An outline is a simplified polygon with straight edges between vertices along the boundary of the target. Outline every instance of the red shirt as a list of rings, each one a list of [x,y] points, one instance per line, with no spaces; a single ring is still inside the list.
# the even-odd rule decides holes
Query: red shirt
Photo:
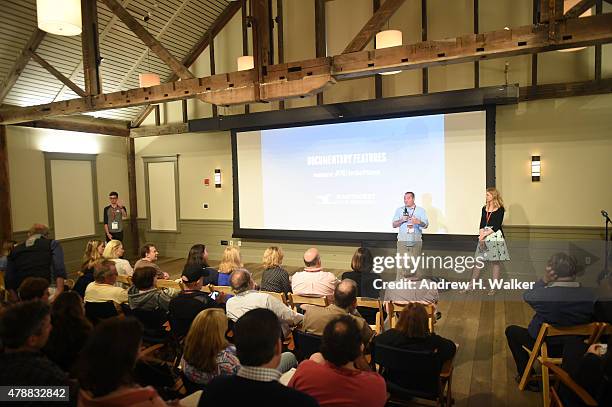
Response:
[[[354,406],[375,407],[383,407],[386,403],[387,397],[385,380],[378,373],[339,368],[329,363],[321,364],[309,360],[301,362],[288,385],[313,397],[318,401],[321,407],[350,407]]]

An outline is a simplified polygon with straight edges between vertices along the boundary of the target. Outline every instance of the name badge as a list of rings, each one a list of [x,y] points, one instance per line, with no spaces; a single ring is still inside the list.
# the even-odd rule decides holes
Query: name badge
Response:
[[[111,224],[111,229],[114,230],[118,230],[119,228],[119,223],[117,221],[113,221]]]

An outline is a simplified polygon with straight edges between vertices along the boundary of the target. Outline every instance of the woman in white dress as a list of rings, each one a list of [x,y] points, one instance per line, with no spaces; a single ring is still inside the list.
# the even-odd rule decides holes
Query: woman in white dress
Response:
[[[128,260],[120,258],[124,253],[124,249],[121,241],[117,240],[112,240],[107,243],[103,253],[103,257],[114,262],[119,275],[129,276],[133,276],[133,269]]]

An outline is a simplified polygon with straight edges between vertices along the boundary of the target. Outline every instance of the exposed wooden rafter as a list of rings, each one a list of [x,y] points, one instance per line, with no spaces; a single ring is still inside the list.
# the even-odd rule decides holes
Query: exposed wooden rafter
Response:
[[[68,87],[75,93],[80,96],[83,97],[87,96],[87,93],[51,65],[41,57],[37,53],[33,51],[29,51],[31,58],[55,77]]]
[[[186,56],[181,62],[183,66],[187,67],[191,66],[208,46],[209,44],[210,38],[216,36],[241,8],[241,2],[236,1],[230,3],[208,30],[203,35],[199,41],[193,46]],[[154,109],[153,105],[148,105],[136,119],[132,121],[132,127],[138,127]],[[172,74],[166,81],[166,83],[173,82],[180,78],[177,74]]]
[[[359,52],[286,64],[270,65],[262,83],[256,85],[257,80],[255,70],[229,73],[210,77],[185,80],[143,89],[135,89],[87,98],[76,99],[25,108],[0,110],[0,124],[9,124],[51,116],[118,108],[190,98],[199,95],[209,102],[220,105],[275,100],[313,94],[320,91],[334,80],[370,76],[378,73],[395,70],[419,69],[424,67],[473,61],[599,44],[612,42],[612,14],[603,14],[576,19],[560,20],[556,25],[556,38],[550,39],[547,25],[530,25],[508,30],[502,30],[479,34],[470,34],[448,40],[430,41],[384,49]],[[256,86],[261,96],[256,98]]]
[[[46,32],[36,29],[33,33],[14,64],[4,80],[0,86],[0,103],[2,102],[13,86],[16,83],[19,76],[31,58],[30,51],[35,51],[46,35]]]
[[[363,50],[374,37],[384,26],[391,16],[401,7],[405,0],[386,0],[378,10],[373,15],[356,36],[351,41],[347,46],[342,53],[345,54]]]
[[[188,133],[188,123],[175,123],[159,126],[143,126],[136,128],[131,129],[130,134],[131,137],[142,137],[159,136],[166,135]]]
[[[570,9],[562,16],[565,18],[576,18],[583,14],[586,11],[594,6],[597,0],[581,0]]]
[[[524,101],[542,99],[559,98],[591,95],[612,93],[612,79],[566,83],[548,84],[542,85],[521,87],[519,91],[519,101]]]
[[[54,117],[28,122],[19,123],[19,126],[42,128],[71,131],[126,137],[130,135],[129,121],[99,118],[83,115],[78,116],[60,117]]]

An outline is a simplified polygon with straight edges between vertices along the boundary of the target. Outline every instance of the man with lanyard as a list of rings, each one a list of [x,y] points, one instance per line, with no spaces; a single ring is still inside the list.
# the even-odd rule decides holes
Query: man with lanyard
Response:
[[[118,198],[118,193],[113,191],[109,194],[110,204],[104,208],[104,226],[106,237],[106,241],[115,240],[123,241],[123,218],[127,216],[127,212],[125,207]]]
[[[417,207],[414,201],[415,196],[414,192],[406,192],[404,195],[404,206],[398,208],[395,212],[392,224],[394,228],[399,228],[397,239],[397,252],[402,258],[402,265],[403,265],[403,256],[405,253],[415,258],[421,255],[422,251],[422,230],[428,227],[429,222],[425,210],[421,207]],[[397,279],[405,277],[416,272],[418,270],[404,270],[403,267],[398,267],[397,272]],[[409,266],[415,263],[409,261]]]

